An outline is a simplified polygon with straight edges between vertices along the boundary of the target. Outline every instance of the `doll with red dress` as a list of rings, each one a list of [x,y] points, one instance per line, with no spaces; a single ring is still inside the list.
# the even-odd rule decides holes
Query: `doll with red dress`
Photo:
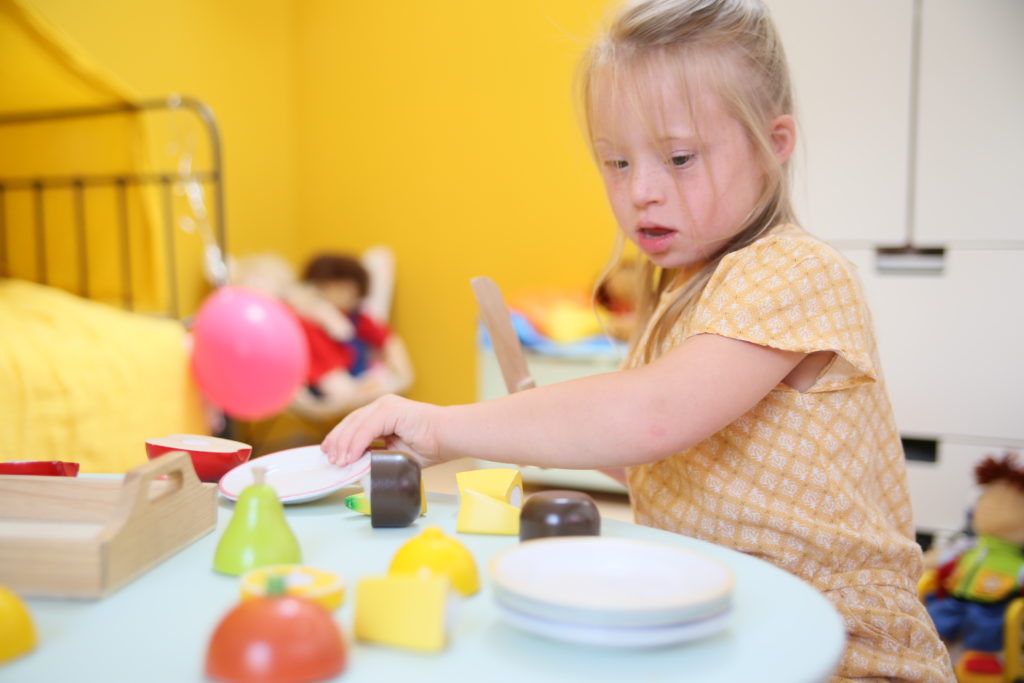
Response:
[[[399,393],[411,386],[412,376],[411,362],[400,337],[384,322],[363,309],[363,303],[370,290],[370,274],[359,259],[343,254],[325,253],[313,257],[306,266],[300,283],[290,288],[286,300],[298,315],[308,343],[310,359],[306,388],[293,400],[293,407],[310,417],[328,419],[335,418],[386,393]]]

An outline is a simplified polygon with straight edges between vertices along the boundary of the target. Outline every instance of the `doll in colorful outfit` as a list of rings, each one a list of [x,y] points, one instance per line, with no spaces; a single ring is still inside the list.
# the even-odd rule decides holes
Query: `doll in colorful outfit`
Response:
[[[412,382],[411,362],[402,341],[385,322],[376,319],[362,310],[361,303],[368,294],[370,287],[369,273],[359,259],[342,254],[327,253],[316,256],[307,264],[300,283],[289,289],[286,300],[297,313],[311,354],[306,388],[297,395],[292,405],[310,417],[334,418],[383,394],[405,391]]]
[[[984,487],[973,512],[972,523],[977,542],[968,550],[940,564],[938,571],[939,588],[936,594],[927,598],[927,607],[941,636],[949,640],[959,639],[966,650],[958,660],[957,669],[973,673],[999,675],[1003,669],[997,655],[1003,648],[1004,617],[1009,601],[1022,595],[1022,578],[1024,574],[1024,468],[1018,466],[1014,454],[1008,454],[999,459],[990,457],[979,463],[975,470],[977,482]]]

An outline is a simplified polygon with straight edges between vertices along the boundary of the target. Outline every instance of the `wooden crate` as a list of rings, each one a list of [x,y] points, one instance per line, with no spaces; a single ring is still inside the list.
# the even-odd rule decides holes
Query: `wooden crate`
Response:
[[[179,451],[163,455],[127,473],[123,480],[34,476],[0,475],[0,584],[23,595],[84,598],[97,598],[109,594],[180,549],[214,529],[217,521],[216,488],[199,482],[188,454]]]

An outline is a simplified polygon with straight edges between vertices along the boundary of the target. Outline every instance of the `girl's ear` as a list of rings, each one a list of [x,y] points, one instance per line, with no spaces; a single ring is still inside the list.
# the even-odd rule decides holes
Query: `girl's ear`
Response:
[[[779,164],[785,163],[791,155],[795,147],[796,141],[796,125],[795,120],[791,115],[785,114],[772,119],[769,136],[773,150]]]

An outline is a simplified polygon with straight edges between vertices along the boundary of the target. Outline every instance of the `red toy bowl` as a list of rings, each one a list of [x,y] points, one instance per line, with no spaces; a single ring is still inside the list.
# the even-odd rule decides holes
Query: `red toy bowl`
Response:
[[[59,476],[75,477],[78,473],[80,464],[76,462],[58,461],[13,461],[0,463],[0,474]]]
[[[170,451],[183,451],[189,454],[195,470],[200,480],[206,482],[217,482],[227,472],[247,460],[251,454],[252,446],[241,442],[210,436],[186,434],[175,434],[164,437],[146,440],[146,450],[148,458],[153,459]]]

